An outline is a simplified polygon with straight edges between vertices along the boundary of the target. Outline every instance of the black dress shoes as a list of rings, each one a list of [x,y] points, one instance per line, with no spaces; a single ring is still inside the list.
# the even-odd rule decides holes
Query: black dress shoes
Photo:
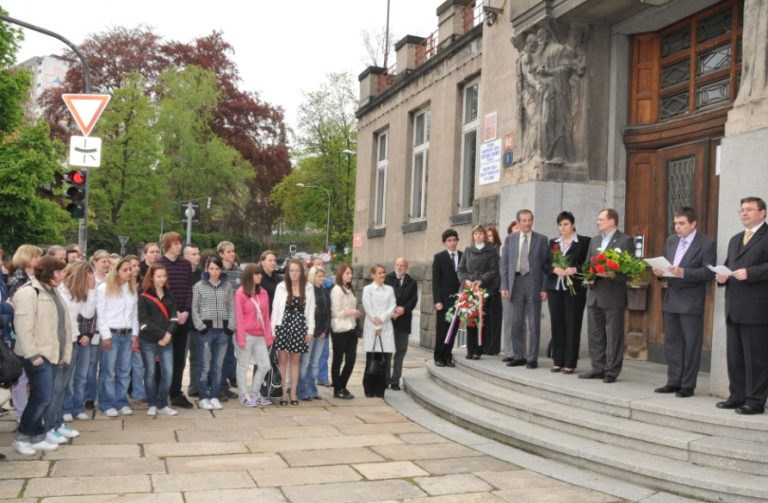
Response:
[[[390,388],[395,391],[400,391],[401,389],[399,385],[400,384],[394,383],[396,384],[391,384]]]
[[[612,376],[605,376],[605,377],[603,380],[604,383],[613,383],[616,381],[616,377]]]
[[[528,363],[526,359],[517,360],[513,360],[505,364],[509,367],[514,367],[526,365]]]
[[[736,414],[749,415],[764,414],[764,407],[759,408],[754,406],[747,405],[743,405],[735,409]]]
[[[674,386],[667,384],[664,387],[658,388],[653,391],[656,393],[660,393],[664,394],[669,393],[675,393],[681,390],[681,388],[677,386]]]
[[[527,362],[526,367],[528,369],[535,369],[539,366],[538,365],[537,361]]]
[[[455,367],[455,363],[454,365],[453,361],[447,361],[445,364],[446,367],[450,368],[454,368]]]
[[[605,378],[605,374],[603,372],[599,372],[595,370],[592,370],[588,372],[583,374],[579,374],[578,377],[582,379],[603,379]]]
[[[736,403],[728,401],[722,401],[716,403],[716,407],[720,409],[736,409],[742,406],[743,404]]]
[[[690,388],[681,388],[676,394],[675,396],[681,398],[685,398],[690,397],[694,395],[694,390]]]
[[[465,359],[469,360],[473,359],[473,356],[468,354],[468,355],[465,356]]]
[[[443,361],[439,360],[435,360],[435,366],[440,367],[445,367],[446,365]]]
[[[558,373],[562,371],[562,367],[553,367],[549,370],[553,373]]]
[[[514,358],[508,357],[504,357],[502,360],[502,362],[506,363],[514,361]]]

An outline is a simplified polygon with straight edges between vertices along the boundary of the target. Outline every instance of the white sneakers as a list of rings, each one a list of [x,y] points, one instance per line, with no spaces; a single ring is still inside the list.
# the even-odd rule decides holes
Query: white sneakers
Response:
[[[157,407],[155,406],[150,406],[147,411],[146,414],[150,416],[156,416],[157,414]]]
[[[210,400],[206,399],[201,399],[199,402],[199,407],[200,409],[209,410],[213,410],[214,407],[212,405]]]
[[[45,441],[51,444],[65,444],[68,440],[56,430],[52,430],[47,432],[45,436]]]
[[[65,424],[64,423],[61,427],[56,430],[59,434],[66,438],[74,438],[80,435],[79,431],[72,428]]]
[[[128,416],[133,414],[133,412],[131,408],[127,406],[126,406],[122,408],[121,408],[119,412],[121,415]]]
[[[89,420],[90,418],[90,416],[84,412],[80,412],[76,417],[75,415],[76,419],[81,420]]]
[[[210,403],[214,410],[221,410],[224,408],[223,407],[218,399],[219,398],[212,398],[210,401]]]
[[[117,417],[118,415],[117,409],[111,408],[107,410],[102,412],[103,414],[104,415],[108,417]]]
[[[168,406],[165,407],[160,409],[157,409],[157,413],[170,416],[174,416],[178,414],[178,412]]]
[[[18,453],[24,455],[28,456],[33,455],[38,451],[52,451],[58,449],[58,443],[50,443],[45,440],[38,443],[32,444],[28,442],[18,441],[13,441],[13,446]]]
[[[71,422],[73,421],[73,417],[72,414],[64,414],[63,417],[63,421],[67,422]]]

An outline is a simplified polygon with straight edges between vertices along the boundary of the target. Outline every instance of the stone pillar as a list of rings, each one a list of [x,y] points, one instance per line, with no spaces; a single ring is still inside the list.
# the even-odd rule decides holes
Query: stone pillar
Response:
[[[386,69],[374,66],[370,66],[360,74],[358,78],[360,84],[359,105],[361,107],[368,103],[370,100],[378,94],[379,76],[385,73]]]
[[[438,38],[440,47],[451,43],[452,41],[465,33],[464,26],[464,7],[469,4],[472,0],[446,0],[437,8],[438,24]]]
[[[718,263],[722,263],[726,256],[728,243],[732,236],[744,230],[737,213],[740,199],[749,196],[765,197],[768,192],[768,178],[763,175],[768,154],[768,0],[746,0],[744,11],[743,55],[743,74],[738,96],[726,124],[726,136],[721,143],[718,233]],[[728,394],[724,289],[718,289],[715,306],[712,347],[712,360],[710,378],[710,391],[713,395],[726,398]]]
[[[395,44],[396,58],[396,71],[397,75],[404,75],[416,68],[415,60],[416,46],[424,40],[424,38],[412,35],[407,35]]]

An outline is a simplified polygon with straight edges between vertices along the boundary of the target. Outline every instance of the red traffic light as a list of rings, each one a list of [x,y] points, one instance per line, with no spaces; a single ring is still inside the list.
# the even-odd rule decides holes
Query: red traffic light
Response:
[[[80,185],[85,183],[85,175],[81,172],[77,170],[71,170],[67,175],[67,180],[72,183],[76,185]]]

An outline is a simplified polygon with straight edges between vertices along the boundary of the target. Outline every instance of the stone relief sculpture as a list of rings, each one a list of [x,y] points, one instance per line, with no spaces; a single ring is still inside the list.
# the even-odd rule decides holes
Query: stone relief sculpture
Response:
[[[760,101],[768,96],[768,0],[745,0],[744,15],[743,50],[744,58],[741,85],[735,104],[736,107],[752,102]]]
[[[522,139],[522,151],[516,163],[528,163],[543,164],[558,167],[585,167],[584,140],[585,116],[584,109],[586,89],[585,78],[587,67],[587,57],[582,47],[586,34],[586,27],[579,25],[570,25],[549,18],[511,40],[519,52],[517,71],[518,121],[519,135]]]

